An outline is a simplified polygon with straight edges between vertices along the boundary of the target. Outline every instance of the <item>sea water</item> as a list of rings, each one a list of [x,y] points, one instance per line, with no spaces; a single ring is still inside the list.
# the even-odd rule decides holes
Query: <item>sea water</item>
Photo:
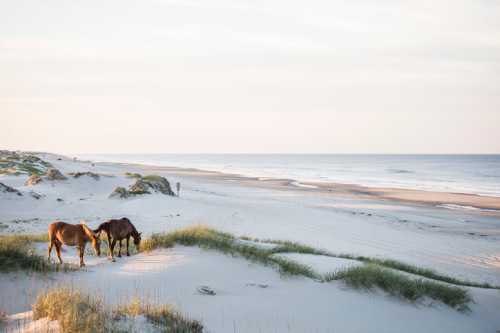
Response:
[[[161,166],[168,166],[216,171],[254,177],[289,179],[299,182],[331,182],[362,185],[372,187],[384,187],[478,194],[500,197],[500,155],[384,155],[358,154],[354,155],[340,154],[85,154],[77,157],[97,161],[108,162],[136,163]]]

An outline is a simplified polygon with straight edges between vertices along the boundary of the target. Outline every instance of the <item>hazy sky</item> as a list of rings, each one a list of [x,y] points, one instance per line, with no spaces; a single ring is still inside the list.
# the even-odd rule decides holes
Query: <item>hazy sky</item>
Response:
[[[500,0],[307,0],[136,0],[31,1],[13,0],[0,2],[0,149],[31,149],[66,153],[151,152],[179,153],[214,152],[436,153],[500,153]]]

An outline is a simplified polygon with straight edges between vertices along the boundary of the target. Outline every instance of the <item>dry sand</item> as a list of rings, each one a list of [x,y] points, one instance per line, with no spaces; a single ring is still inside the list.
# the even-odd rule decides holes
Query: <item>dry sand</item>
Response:
[[[154,232],[165,232],[190,225],[204,224],[236,235],[297,241],[334,252],[396,259],[450,275],[475,281],[500,284],[500,221],[496,213],[457,207],[436,207],[445,204],[494,208],[491,204],[455,200],[445,201],[421,194],[430,200],[407,200],[401,197],[391,199],[392,191],[343,185],[298,184],[288,180],[265,180],[196,170],[107,163],[93,164],[48,154],[43,156],[63,172],[90,171],[111,175],[97,180],[85,176],[58,182],[45,182],[32,187],[23,185],[26,177],[0,176],[0,181],[25,193],[33,189],[44,196],[39,201],[25,194],[21,197],[2,194],[0,198],[0,214],[1,232],[45,232],[49,222],[58,219],[72,223],[86,220],[92,227],[109,218],[127,216],[146,236]],[[362,292],[349,289],[340,283],[324,284],[302,278],[282,279],[276,271],[236,258],[192,248],[178,247],[120,259],[113,264],[105,258],[85,257],[89,268],[80,272],[44,277],[19,273],[0,274],[0,307],[11,314],[28,311],[37,292],[50,285],[65,283],[83,284],[112,303],[124,301],[137,294],[162,303],[172,303],[188,315],[201,320],[210,332],[288,332],[381,332],[494,332],[500,328],[500,291],[468,288],[475,300],[471,313],[464,314],[438,303],[413,305],[390,297],[380,292]],[[124,172],[164,175],[173,183],[182,182],[181,198],[156,194],[123,200],[108,198],[114,187],[131,185],[135,180],[125,177]],[[319,257],[292,255],[293,259],[303,262],[322,272],[338,269],[351,263]],[[201,284],[210,286],[218,292],[214,297],[197,294],[196,289]],[[69,262],[78,262],[73,249],[69,248],[62,256]],[[46,245],[42,244],[39,251],[44,251]],[[451,194],[447,198],[462,198]]]

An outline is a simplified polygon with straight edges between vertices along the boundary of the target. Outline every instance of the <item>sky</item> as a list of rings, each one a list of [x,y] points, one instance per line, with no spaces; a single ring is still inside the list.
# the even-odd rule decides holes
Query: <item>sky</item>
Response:
[[[0,149],[49,151],[64,153],[500,153],[500,0],[311,0],[305,1],[283,0],[82,0],[63,0],[0,1]]]

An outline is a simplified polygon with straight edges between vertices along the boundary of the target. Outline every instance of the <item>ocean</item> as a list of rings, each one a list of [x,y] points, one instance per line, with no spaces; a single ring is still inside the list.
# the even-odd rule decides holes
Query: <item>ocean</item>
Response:
[[[252,177],[293,179],[299,182],[312,181],[354,184],[372,187],[385,187],[467,193],[500,197],[500,155],[403,155],[339,154],[80,154],[79,158],[101,162],[117,162],[192,168],[238,174]]]

